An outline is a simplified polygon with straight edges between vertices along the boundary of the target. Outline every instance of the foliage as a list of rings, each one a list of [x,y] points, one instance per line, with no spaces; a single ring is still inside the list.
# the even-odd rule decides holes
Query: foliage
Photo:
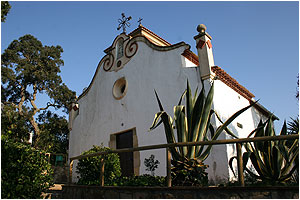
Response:
[[[31,199],[36,198],[40,198],[41,194],[47,190],[52,184],[52,172],[50,164],[48,163],[48,159],[44,152],[33,148],[29,145],[7,139],[1,138],[1,198],[13,198],[11,199],[19,198],[27,198]]]
[[[243,169],[245,170],[252,176],[266,184],[276,185],[275,184],[288,182],[291,178],[293,173],[299,166],[293,164],[298,155],[299,148],[298,139],[293,141],[292,145],[286,145],[288,144],[286,140],[282,141],[266,141],[256,142],[252,145],[251,143],[247,143],[243,146],[247,149],[246,150],[243,155]],[[275,132],[273,128],[273,122],[271,116],[264,124],[261,120],[258,126],[254,131],[250,133],[248,137],[252,136],[254,133],[254,137],[275,136]],[[250,158],[252,164],[255,169],[256,173],[254,173],[246,166],[249,159]],[[287,135],[287,127],[285,122],[279,135]],[[234,172],[232,166],[232,161],[237,157],[232,157],[229,162],[231,170]]]
[[[166,184],[166,182],[165,177],[159,176],[154,176],[147,174],[146,174],[139,176],[125,177],[121,177],[115,182],[115,186],[165,186]]]
[[[92,157],[81,159],[80,159],[76,168],[77,170],[76,172],[80,175],[79,177],[78,184],[83,185],[100,185],[100,176],[101,168],[100,170],[101,159],[104,158],[104,184],[107,185],[113,185],[116,181],[121,175],[121,169],[120,164],[119,157],[117,154],[113,153],[112,154],[97,156],[99,157]],[[101,143],[101,146],[95,146],[94,144],[93,148],[89,150],[82,153],[82,155],[86,155],[98,152],[109,151],[110,149],[106,147],[104,147]]]
[[[244,171],[244,182],[245,186],[266,186],[263,184],[250,174],[246,171]],[[219,187],[220,185],[223,186],[239,186],[241,185],[239,181],[237,180],[231,180],[224,184],[220,184]],[[253,173],[255,173],[255,170],[252,165],[251,167],[250,165],[249,170]]]
[[[290,120],[287,125],[288,125],[287,130],[288,128],[288,134],[299,134],[299,117],[295,118],[297,119],[291,118],[291,122]],[[299,167],[295,170],[295,171],[292,176],[292,182],[297,183],[298,185],[299,181]],[[294,142],[290,140],[288,141],[287,141],[286,145],[290,148],[293,143]],[[294,162],[294,164],[299,166],[299,161],[299,157],[297,156]],[[296,149],[295,148],[294,153],[296,153]],[[299,77],[297,78],[299,79]],[[299,84],[299,80],[298,81]]]
[[[2,83],[1,88],[1,100],[4,105],[11,105],[17,110],[20,115],[25,117],[31,125],[38,141],[40,134],[40,130],[34,116],[38,113],[53,108],[57,109],[62,108],[67,112],[67,108],[70,103],[75,97],[75,92],[71,91],[62,81],[60,74],[60,68],[63,64],[61,57],[63,50],[60,46],[44,46],[41,42],[31,35],[26,35],[19,38],[19,40],[14,40],[2,54],[1,64],[2,68],[1,73],[1,79]],[[38,107],[36,104],[38,94],[45,94],[49,97],[49,101],[42,107]]]
[[[188,142],[211,141],[216,140],[224,130],[229,134],[236,138],[227,128],[228,125],[239,115],[253,105],[252,104],[240,110],[233,115],[224,123],[215,130],[210,122],[212,114],[216,113],[212,110],[212,106],[214,90],[214,83],[211,87],[206,98],[204,88],[204,86],[198,96],[197,94],[197,89],[193,97],[188,80],[187,83],[187,90],[182,95],[177,106],[174,106],[174,120],[164,110],[156,91],[155,94],[159,105],[160,111],[155,116],[154,121],[149,130],[153,130],[162,123],[164,124],[165,133],[168,144],[175,143],[175,134],[173,130],[173,125],[174,123],[177,134],[177,142]],[[195,169],[204,173],[206,167],[203,163],[209,155],[213,145],[199,145],[197,146],[186,146],[170,148],[172,156],[172,163],[174,167],[172,169],[174,172],[182,170],[182,167],[176,170],[176,166],[182,166],[181,162],[188,166],[185,167],[186,170],[191,169],[195,166],[203,169]],[[185,95],[186,106],[180,104],[181,102]],[[194,177],[190,177],[189,180],[193,180]],[[206,176],[205,172],[202,177],[207,177]],[[186,174],[193,174],[191,171]],[[199,184],[197,180],[195,184]],[[205,179],[204,183],[207,183]]]
[[[29,140],[29,133],[33,131],[25,116],[20,115],[13,106],[9,105],[2,105],[1,114],[1,129],[2,137],[8,138],[19,142],[25,142]]]
[[[69,131],[68,126],[68,121],[63,117],[61,117],[56,114],[54,114],[49,111],[41,113],[37,120],[39,124],[39,127],[41,131],[40,138],[36,146],[50,153],[61,153],[65,154],[67,153],[68,145],[68,135]]]
[[[299,117],[295,118],[297,119],[291,118],[291,122],[290,120],[287,125],[288,125],[287,130],[288,128],[288,133],[291,134],[299,134]]]
[[[156,175],[155,174],[155,172],[153,172],[157,169],[155,168],[158,168],[158,164],[159,164],[161,163],[157,160],[153,160],[155,159],[155,155],[151,154],[152,155],[148,158],[150,159],[145,158],[144,163],[144,164],[146,167],[146,171],[150,171],[152,176]]]
[[[195,159],[190,159],[183,162],[179,161],[175,162],[172,162],[173,166],[171,172],[172,170],[172,185],[177,186],[207,186],[208,184],[208,173],[204,171],[206,170],[208,166],[203,164]]]
[[[11,6],[8,1],[1,1],[1,22],[5,22],[7,14],[8,14],[11,8]]]

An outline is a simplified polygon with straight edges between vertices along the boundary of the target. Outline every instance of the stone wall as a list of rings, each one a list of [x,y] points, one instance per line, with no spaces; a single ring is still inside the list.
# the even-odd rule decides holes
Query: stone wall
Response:
[[[176,199],[230,199],[234,198],[261,199],[299,199],[299,187],[205,187],[201,188],[197,187],[174,187],[170,188],[164,187],[109,187],[111,186],[104,187],[94,186],[64,185],[63,190],[61,198],[76,199],[130,199],[134,198],[139,199],[163,199],[167,198]]]

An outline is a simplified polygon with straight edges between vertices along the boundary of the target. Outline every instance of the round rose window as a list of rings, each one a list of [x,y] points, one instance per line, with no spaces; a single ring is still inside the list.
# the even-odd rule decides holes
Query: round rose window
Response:
[[[114,98],[118,100],[124,97],[126,94],[128,86],[127,81],[125,78],[126,77],[123,77],[119,79],[114,83],[113,90],[113,94]]]

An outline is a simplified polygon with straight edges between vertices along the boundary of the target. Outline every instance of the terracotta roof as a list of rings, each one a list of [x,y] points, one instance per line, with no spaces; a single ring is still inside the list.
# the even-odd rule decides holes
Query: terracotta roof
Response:
[[[198,56],[191,51],[192,50],[186,49],[181,55],[183,56],[192,62],[197,66],[199,66],[199,61]]]
[[[241,85],[233,78],[222,69],[220,67],[216,66],[212,66],[211,69],[213,73],[215,73],[219,80],[220,80],[228,86],[244,97],[248,100],[250,101],[254,96],[251,92],[249,92],[246,88]]]

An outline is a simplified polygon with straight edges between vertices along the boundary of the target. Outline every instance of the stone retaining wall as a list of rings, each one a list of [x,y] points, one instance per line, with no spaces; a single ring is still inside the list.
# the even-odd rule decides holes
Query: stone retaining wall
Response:
[[[175,199],[220,199],[245,198],[250,199],[254,198],[265,199],[267,198],[272,199],[299,199],[299,187],[205,187],[201,188],[197,187],[174,187],[170,188],[164,187],[112,187],[108,186],[104,187],[94,186],[65,185],[64,185],[61,198],[76,199],[134,199],[164,199],[168,198]]]

